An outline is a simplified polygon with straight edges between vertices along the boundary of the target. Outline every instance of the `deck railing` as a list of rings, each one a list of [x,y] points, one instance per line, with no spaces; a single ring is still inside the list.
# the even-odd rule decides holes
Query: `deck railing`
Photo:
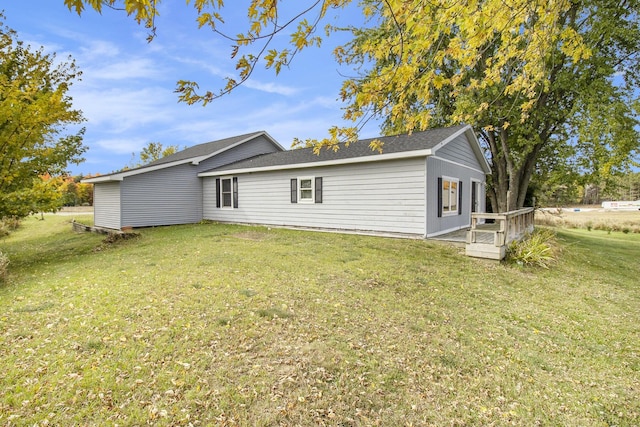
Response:
[[[500,249],[496,252],[498,259],[503,259],[506,246],[513,241],[521,239],[524,235],[533,231],[534,225],[534,207],[529,207],[503,213],[472,213],[471,218],[471,227],[467,234],[467,252],[473,253],[469,245],[491,245]]]

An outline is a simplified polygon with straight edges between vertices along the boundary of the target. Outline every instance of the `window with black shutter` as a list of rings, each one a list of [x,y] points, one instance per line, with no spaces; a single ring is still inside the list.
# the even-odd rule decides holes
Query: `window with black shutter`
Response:
[[[216,207],[221,208],[238,208],[238,180],[237,176],[232,178],[220,178],[216,179]]]
[[[323,177],[299,177],[291,179],[291,203],[323,203]]]

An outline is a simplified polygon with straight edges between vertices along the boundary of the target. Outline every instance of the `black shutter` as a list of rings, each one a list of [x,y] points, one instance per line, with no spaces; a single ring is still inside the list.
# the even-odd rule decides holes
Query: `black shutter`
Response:
[[[291,181],[291,203],[297,203],[297,180],[296,178],[292,178]]]
[[[233,183],[233,206],[234,208],[238,208],[238,179],[237,177],[233,177],[232,181]]]
[[[442,179],[440,176],[437,180],[437,186],[438,184],[437,191],[437,217],[442,217],[442,207],[443,209],[442,202],[442,195],[443,197],[442,190]]]
[[[322,182],[322,177],[316,177],[315,180],[315,203],[322,203],[322,193],[323,189],[322,186],[323,180]]]
[[[219,208],[221,207],[221,196],[220,191],[221,193],[220,179],[218,178],[216,178],[216,207]]]
[[[461,215],[462,213],[462,181],[458,181],[458,215]]]
[[[471,186],[472,193],[471,198],[471,212],[477,212],[477,204],[476,202],[478,197],[477,194],[477,183],[472,181]]]

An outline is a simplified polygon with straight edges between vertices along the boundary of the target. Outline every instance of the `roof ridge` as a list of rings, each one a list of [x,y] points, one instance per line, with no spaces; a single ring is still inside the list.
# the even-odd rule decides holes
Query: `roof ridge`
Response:
[[[381,140],[384,144],[382,154],[390,154],[432,149],[442,142],[468,126],[469,125],[457,125],[449,127],[430,129],[409,134],[402,134],[361,139],[346,146],[345,142],[339,143],[339,149],[334,151],[328,147],[317,154],[313,153],[314,147],[305,147],[261,155],[217,167],[203,173],[236,169],[245,169],[291,165],[322,162],[322,161],[343,160],[351,158],[361,158],[380,155],[381,153],[371,149],[367,143],[376,140]]]
[[[257,136],[258,134],[265,133],[265,131],[256,131],[248,133],[229,137],[228,137],[197,144],[186,148],[170,155],[156,160],[147,164],[142,166],[143,167],[153,166],[166,163],[169,163],[173,161],[172,159],[177,159],[178,157],[182,157],[180,160],[185,160],[191,158],[195,158],[200,157],[204,154],[190,156],[188,157],[183,157],[181,155],[188,151],[195,151],[200,148],[210,145],[217,144],[229,140],[233,140],[237,142],[241,141],[251,136]]]
[[[175,163],[186,163],[195,159],[209,156],[218,151],[225,149],[254,137],[256,137],[262,134],[267,135],[266,131],[261,130],[211,141],[191,146],[170,155],[138,167],[132,168],[124,168],[117,171],[99,176],[103,178],[121,174],[140,173],[145,173],[146,169],[156,168]],[[267,137],[271,140],[275,142],[272,137]]]

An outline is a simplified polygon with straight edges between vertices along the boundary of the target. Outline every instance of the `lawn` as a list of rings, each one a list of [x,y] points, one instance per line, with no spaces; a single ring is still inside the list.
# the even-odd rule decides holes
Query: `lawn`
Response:
[[[203,224],[144,229],[139,238],[107,245],[99,235],[72,233],[68,217],[46,216],[46,220],[28,219],[18,231],[0,240],[0,249],[11,257],[10,274],[0,291],[0,425],[161,425],[285,426],[316,425],[345,426],[434,426],[493,425],[632,426],[640,423],[640,234],[591,230],[558,230],[563,258],[550,269],[531,269],[464,257],[460,248],[433,242],[214,224]]]

